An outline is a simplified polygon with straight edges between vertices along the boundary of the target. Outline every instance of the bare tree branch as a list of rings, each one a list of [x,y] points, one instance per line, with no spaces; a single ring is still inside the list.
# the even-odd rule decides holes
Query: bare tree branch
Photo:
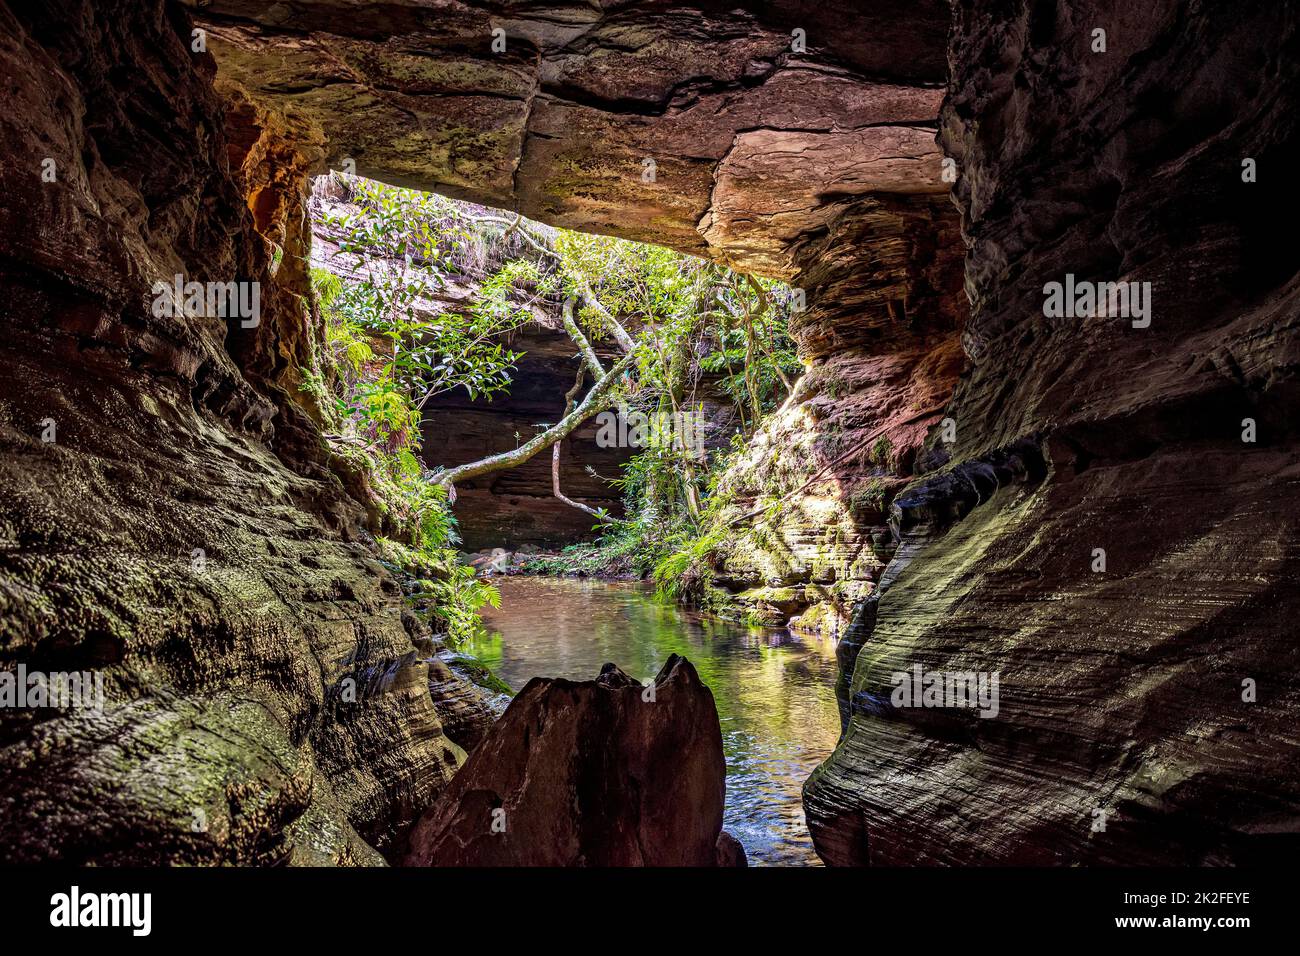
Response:
[[[637,358],[636,352],[626,355],[596,382],[578,407],[563,417],[560,422],[515,449],[429,475],[431,482],[451,487],[455,482],[472,478],[522,464],[550,446],[566,437],[590,417],[607,406],[610,394],[624,373]]]
[[[567,298],[564,303],[562,311],[562,321],[570,336],[578,346],[586,365],[592,372],[595,380],[599,381],[605,373],[598,357],[586,337],[578,326],[573,317],[573,302],[572,298]]]
[[[564,495],[561,489],[561,481],[560,477],[562,441],[556,441],[552,448],[552,486],[554,496],[562,502],[601,520],[605,520],[607,516],[602,515],[598,510]],[[585,376],[585,368],[580,365],[573,388],[566,394],[565,417],[571,413],[577,394],[581,390]]]

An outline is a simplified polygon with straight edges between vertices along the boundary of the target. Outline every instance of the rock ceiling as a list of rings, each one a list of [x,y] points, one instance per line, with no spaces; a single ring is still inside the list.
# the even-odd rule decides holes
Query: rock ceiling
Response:
[[[838,206],[869,193],[945,193],[934,132],[945,79],[944,38],[950,13],[942,0],[874,2],[866,12],[850,1],[683,5],[659,3],[550,4],[404,3],[275,3],[216,0],[193,4],[224,83],[239,84],[256,102],[308,127],[327,164],[341,169],[349,158],[363,175],[519,211],[554,225],[652,242],[719,259],[744,270],[780,277],[793,276],[792,252],[804,238],[824,233]]]

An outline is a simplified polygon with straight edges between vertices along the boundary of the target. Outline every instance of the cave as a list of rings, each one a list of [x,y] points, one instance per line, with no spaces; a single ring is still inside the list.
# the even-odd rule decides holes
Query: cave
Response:
[[[736,599],[772,603],[779,590],[835,644],[838,743],[802,788],[815,854],[828,865],[1231,865],[1290,861],[1300,807],[1297,453],[1300,263],[1285,233],[1300,145],[1300,11],[1290,3],[1042,3],[1037,0],[568,4],[59,0],[39,6],[0,1],[5,100],[0,109],[0,351],[0,671],[98,673],[107,704],[90,716],[6,706],[0,719],[0,857],[9,863],[311,865],[512,862],[474,856],[444,795],[473,807],[476,781],[516,787],[519,765],[562,745],[528,747],[515,704],[490,732],[464,675],[443,665],[373,544],[382,527],[355,472],[332,451],[302,374],[325,336],[310,291],[313,183],[335,169],[576,231],[653,244],[789,285],[807,300],[789,326],[804,373],[736,466],[738,544],[719,554],[716,577]],[[669,736],[699,779],[722,772],[697,741],[718,731],[697,672],[674,655],[650,686],[683,703],[678,723],[636,711],[642,684],[615,667],[556,701],[529,687],[515,703],[590,729],[564,746],[598,762],[601,741]],[[461,465],[523,425],[560,415],[570,356],[561,330],[529,332],[517,391],[501,405],[446,397],[427,409],[423,439]],[[549,455],[458,487],[466,548],[554,547],[583,538],[592,521],[549,498]],[[658,856],[582,831],[585,858],[619,866],[735,863],[718,821],[668,837],[658,805],[641,823],[682,852]],[[912,671],[1000,675],[997,714],[891,705],[891,676]],[[202,283],[257,282],[260,314],[222,319],[156,311],[154,285],[180,276]],[[588,425],[570,441],[564,481],[576,494],[615,509]],[[1066,283],[1103,292],[1079,310],[1044,305]],[[759,487],[781,480],[782,510],[760,519]],[[674,795],[722,813],[716,786]],[[862,451],[884,438],[894,454],[887,474]],[[362,686],[365,707],[340,702],[339,681]],[[1099,307],[1122,288],[1137,313]],[[609,781],[589,785],[623,808]]]

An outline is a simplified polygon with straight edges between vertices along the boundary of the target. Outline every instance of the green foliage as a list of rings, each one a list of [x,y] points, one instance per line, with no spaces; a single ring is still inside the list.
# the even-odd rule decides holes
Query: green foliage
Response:
[[[560,231],[554,246],[573,274],[586,275],[597,298],[606,311],[640,327],[647,347],[639,368],[633,400],[641,393],[681,395],[699,385],[703,375],[722,376],[722,388],[734,399],[754,412],[747,424],[751,431],[763,413],[770,411],[781,398],[787,379],[802,370],[786,328],[794,301],[793,291],[782,283],[737,275],[718,265],[657,247],[610,238]],[[579,311],[580,322],[592,333],[601,333],[605,322],[598,311],[585,304]],[[564,291],[581,299],[581,290],[569,282]]]
[[[891,440],[886,436],[882,436],[872,445],[869,456],[871,463],[882,468],[889,468],[893,466],[894,453]]]
[[[454,549],[440,547],[435,543],[438,535],[447,535],[442,541],[455,540],[448,532],[455,526],[448,510],[442,509],[443,519],[425,531],[432,534],[412,547],[386,538],[377,538],[382,560],[392,570],[414,581],[414,588],[408,599],[435,629],[445,634],[449,645],[455,647],[470,638],[483,635],[484,628],[478,613],[485,606],[500,607],[500,593],[493,584],[478,577],[472,567],[461,564]]]
[[[303,369],[301,389],[315,396],[330,429],[326,434],[336,455],[365,477],[386,536],[378,539],[383,557],[393,569],[418,582],[412,601],[454,644],[481,628],[477,611],[500,601],[496,589],[458,561],[456,524],[444,487],[427,481],[419,456],[422,407],[432,396],[461,387],[473,398],[507,389],[516,356],[498,340],[527,320],[518,310],[501,308],[511,276],[498,280],[500,295],[487,297],[486,306],[467,315],[435,314],[425,302],[440,286],[449,257],[463,251],[463,233],[446,226],[446,200],[359,180],[348,180],[358,210],[326,221],[340,233],[339,250],[352,261],[350,279],[319,268],[310,273],[315,302],[325,326],[325,346],[318,369]]]
[[[718,522],[702,534],[680,538],[676,549],[668,552],[656,562],[653,576],[658,590],[669,597],[688,603],[706,604],[713,577],[712,562],[713,554],[722,542],[728,529],[725,524]]]
[[[317,267],[311,267],[309,275],[319,306],[323,309],[329,309],[342,293],[344,288],[342,279],[333,273]]]
[[[741,403],[751,398],[749,390],[752,385],[761,410],[765,413],[771,411],[783,396],[783,384],[778,373],[782,371],[788,376],[797,376],[802,368],[788,339],[783,338],[784,328],[780,332],[758,323],[752,333],[746,329],[719,329],[717,349],[699,358],[703,371],[721,375],[721,387],[732,400]],[[749,341],[755,336],[767,336],[772,343],[771,354],[760,352],[758,361],[753,364],[753,349]]]
[[[449,200],[351,178],[344,181],[350,203],[326,221],[336,238],[345,276],[313,268],[312,285],[326,333],[320,368],[303,370],[302,388],[317,397],[334,451],[365,475],[383,522],[385,559],[419,583],[412,600],[455,642],[478,628],[478,610],[497,601],[496,590],[455,559],[456,527],[444,489],[429,482],[419,458],[422,411],[431,398],[461,388],[471,399],[490,398],[509,388],[519,354],[507,348],[511,335],[531,320],[536,302],[571,297],[580,304],[575,317],[594,342],[613,340],[610,316],[634,337],[636,363],[618,384],[617,398],[625,410],[667,416],[700,408],[703,389],[714,395],[718,386],[735,401],[739,419],[732,456],[790,390],[790,379],[802,369],[787,330],[794,295],[782,284],[735,275],[717,265],[656,247],[532,227],[526,237],[508,217],[473,215]],[[717,451],[707,456],[669,441],[637,450],[613,482],[624,498],[625,520],[599,515],[599,540],[532,563],[530,570],[653,575],[663,593],[704,605],[713,599],[712,560],[729,532],[720,515],[729,499],[718,484],[731,455]],[[449,273],[469,269],[480,279],[475,305],[461,313],[439,313],[433,304]],[[538,250],[544,239],[559,258]]]
[[[525,573],[609,577],[644,577],[652,568],[652,562],[644,550],[645,538],[640,531],[625,523],[611,523],[604,526],[605,532],[594,542],[574,544],[565,548],[557,555],[544,555],[524,562],[522,567]]]
[[[326,224],[339,235],[339,254],[351,261],[357,280],[342,283],[342,288],[317,288],[323,308],[337,315],[340,342],[347,350],[364,336],[388,340],[384,351],[390,387],[405,393],[414,409],[422,409],[432,397],[463,387],[471,398],[489,397],[508,388],[518,354],[502,346],[501,340],[532,317],[524,310],[500,308],[500,297],[487,297],[486,306],[464,314],[434,312],[431,299],[443,285],[457,243],[463,241],[463,232],[443,227],[447,200],[410,190],[396,189],[362,179],[349,181],[358,210],[326,217]],[[346,412],[369,423],[372,412],[391,425],[387,401],[357,405]],[[359,349],[349,354],[354,366],[368,360]]]
[[[473,568],[451,562],[448,566],[449,573],[447,579],[425,579],[418,582],[423,590],[415,597],[429,599],[433,604],[432,616],[444,628],[451,646],[455,647],[469,638],[483,634],[485,629],[478,612],[485,606],[500,608],[500,594],[496,587],[488,581],[477,576]]]
[[[340,277],[326,270],[313,267],[310,271],[310,282],[324,320],[326,343],[329,353],[328,358],[332,365],[344,369],[352,379],[374,358],[374,351],[363,328],[352,316],[352,309],[335,306],[342,300],[346,303],[344,282]]]
[[[635,333],[639,348],[636,374],[622,387],[623,411],[662,417],[700,409],[702,389],[716,390],[718,382],[738,408],[740,446],[789,390],[790,377],[802,370],[787,330],[794,294],[782,284],[735,275],[715,264],[654,247],[607,238],[560,232],[555,240],[566,293],[584,303],[577,319],[594,337],[607,331],[606,313]],[[716,528],[716,483],[728,456],[715,452],[705,458],[675,443],[659,443],[635,453],[612,483],[622,492],[626,520],[606,523],[596,549],[568,552],[549,563],[580,574],[603,568],[659,578],[663,589],[683,599],[700,600],[709,592],[708,559],[723,535]],[[593,309],[577,276],[583,278],[601,306]]]

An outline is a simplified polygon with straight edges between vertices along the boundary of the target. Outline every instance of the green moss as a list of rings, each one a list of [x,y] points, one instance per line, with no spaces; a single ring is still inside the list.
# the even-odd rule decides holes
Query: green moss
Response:
[[[881,436],[872,446],[870,452],[870,461],[877,466],[883,468],[892,468],[894,463],[894,450],[891,440],[886,436]]]
[[[516,692],[508,684],[495,675],[487,665],[476,657],[463,651],[457,651],[446,660],[447,664],[456,669],[465,672],[472,683],[495,692],[513,696]]]
[[[884,482],[877,478],[872,480],[864,487],[856,490],[850,495],[849,504],[851,509],[855,514],[883,513],[886,507],[887,497],[887,490]]]
[[[736,599],[741,602],[754,603],[783,604],[798,603],[802,601],[802,590],[794,587],[758,587],[741,592],[736,595]]]

